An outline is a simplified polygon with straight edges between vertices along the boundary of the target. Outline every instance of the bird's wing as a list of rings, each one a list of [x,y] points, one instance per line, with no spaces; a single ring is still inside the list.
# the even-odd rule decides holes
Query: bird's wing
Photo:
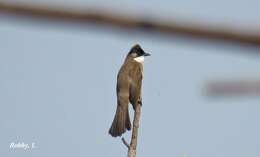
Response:
[[[136,104],[141,103],[141,96],[142,80],[143,76],[142,71],[142,66],[136,66],[132,72],[132,80],[130,84],[130,101],[134,108]]]
[[[127,106],[129,102],[129,97],[130,93],[129,92],[129,82],[128,77],[124,72],[124,70],[120,70],[118,74],[117,81],[117,86],[116,91],[117,89],[117,95],[118,105],[122,107],[127,107]]]

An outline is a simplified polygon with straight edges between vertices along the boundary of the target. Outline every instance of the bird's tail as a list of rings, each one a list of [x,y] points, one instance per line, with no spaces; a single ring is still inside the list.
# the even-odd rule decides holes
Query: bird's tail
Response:
[[[129,130],[131,129],[131,125],[128,109],[129,108],[125,107],[118,105],[117,108],[115,116],[111,126],[109,130],[109,134],[114,137],[121,136],[124,132],[125,134],[126,129]]]

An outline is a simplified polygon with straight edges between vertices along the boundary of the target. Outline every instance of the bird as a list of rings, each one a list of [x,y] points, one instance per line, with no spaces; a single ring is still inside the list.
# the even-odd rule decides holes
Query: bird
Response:
[[[113,137],[117,137],[120,136],[128,130],[131,130],[131,124],[129,115],[128,106],[129,102],[131,103],[134,110],[138,104],[142,105],[142,98],[141,93],[143,74],[143,69],[144,59],[146,56],[150,56],[150,54],[145,52],[144,51],[139,44],[135,44],[130,50],[127,55],[122,66],[121,67],[117,75],[117,83],[116,87],[117,101],[117,107],[115,115],[111,126],[109,130],[109,134]]]

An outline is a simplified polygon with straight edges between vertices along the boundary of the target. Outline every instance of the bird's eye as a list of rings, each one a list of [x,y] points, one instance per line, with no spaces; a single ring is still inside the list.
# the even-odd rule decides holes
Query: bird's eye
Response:
[[[137,54],[135,53],[130,54],[133,56],[131,57],[137,57]]]

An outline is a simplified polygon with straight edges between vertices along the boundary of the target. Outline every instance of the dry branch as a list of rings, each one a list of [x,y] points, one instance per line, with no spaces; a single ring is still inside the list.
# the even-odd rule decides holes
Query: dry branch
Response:
[[[124,145],[125,145],[129,150],[130,146],[124,138],[124,137],[121,139]]]
[[[128,150],[128,157],[136,157],[137,140],[138,136],[138,130],[140,121],[141,111],[141,105],[139,104],[137,105],[136,106],[134,115],[133,126],[131,141],[130,146]]]

